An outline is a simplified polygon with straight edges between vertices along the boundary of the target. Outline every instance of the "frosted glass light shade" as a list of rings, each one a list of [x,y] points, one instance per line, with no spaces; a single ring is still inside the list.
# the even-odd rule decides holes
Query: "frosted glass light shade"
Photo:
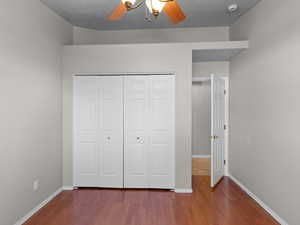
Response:
[[[122,3],[126,4],[124,3],[127,2],[131,2],[133,6],[134,3],[135,5],[136,0],[122,0]]]
[[[162,2],[158,0],[146,0],[146,4],[150,12],[152,12],[152,9],[157,10],[159,12],[161,12],[163,9],[166,3],[167,2]]]

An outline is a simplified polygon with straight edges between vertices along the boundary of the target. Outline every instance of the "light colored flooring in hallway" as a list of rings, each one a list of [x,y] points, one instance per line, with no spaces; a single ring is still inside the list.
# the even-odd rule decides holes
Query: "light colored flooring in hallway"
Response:
[[[209,177],[205,176],[193,176],[193,194],[178,194],[168,191],[142,190],[82,189],[71,191],[64,191],[60,194],[26,222],[25,225],[273,225],[278,223],[252,199],[236,185],[233,181],[225,177],[214,190],[209,187]]]

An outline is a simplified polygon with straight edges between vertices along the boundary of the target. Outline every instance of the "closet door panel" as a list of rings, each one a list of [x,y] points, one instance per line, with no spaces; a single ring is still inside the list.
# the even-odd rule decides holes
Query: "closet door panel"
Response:
[[[125,110],[124,119],[124,135],[125,139],[124,146],[125,161],[124,168],[124,183],[126,188],[161,188],[170,189],[174,188],[174,95],[174,76],[162,76],[154,75],[152,76],[147,76],[125,77],[124,89],[125,97],[124,106]]]
[[[149,158],[148,169],[149,183],[149,187],[154,188],[174,188],[174,162],[175,158],[174,151],[174,85],[175,77],[169,75],[167,76],[151,76],[150,87],[150,95],[149,102],[150,106],[149,117],[149,137],[150,139],[148,156]]]
[[[74,167],[74,185],[81,187],[98,187],[123,188],[123,77],[96,77],[88,76],[86,77],[75,77],[74,80]]]
[[[98,185],[98,159],[97,161],[98,153],[97,134],[98,130],[97,125],[97,82],[95,77],[75,77],[74,80],[74,146],[74,185],[77,186],[92,187]]]
[[[99,89],[98,93],[99,97],[98,107],[99,115],[99,134],[98,138],[99,142],[99,187],[104,187],[123,188],[123,77],[98,77],[98,85]]]
[[[147,173],[147,162],[148,140],[147,128],[148,124],[148,81],[146,76],[131,76],[127,77],[124,77],[124,143],[124,188],[148,188]]]

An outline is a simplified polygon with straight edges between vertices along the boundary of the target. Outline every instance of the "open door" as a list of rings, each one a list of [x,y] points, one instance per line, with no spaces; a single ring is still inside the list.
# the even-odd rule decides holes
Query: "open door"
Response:
[[[224,176],[225,152],[225,93],[226,95],[225,86],[225,80],[221,77],[216,76],[211,74],[211,187],[215,187],[218,183]]]

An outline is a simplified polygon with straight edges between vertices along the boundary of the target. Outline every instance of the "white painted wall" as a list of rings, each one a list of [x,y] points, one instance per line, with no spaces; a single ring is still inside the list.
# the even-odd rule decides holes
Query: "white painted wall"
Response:
[[[174,72],[176,75],[176,155],[176,188],[191,188],[191,162],[192,148],[191,149],[192,128],[192,50],[213,49],[243,48],[248,46],[248,42],[199,42],[201,43],[151,44],[129,44],[107,45],[90,45],[66,46],[64,49],[64,85],[63,90],[64,94],[63,125],[63,144],[64,164],[63,174],[65,187],[73,185],[72,178],[72,87],[72,76],[77,74],[96,74],[127,73],[125,72],[133,73],[144,72],[149,73]]]
[[[193,83],[192,88],[192,155],[210,155],[210,139],[209,139],[211,127],[211,114],[210,116],[211,110],[210,111],[211,101],[211,81],[201,82]]]
[[[229,158],[230,172],[274,211],[291,225],[300,224],[300,178],[300,140],[299,136],[300,114],[299,98],[300,94],[300,68],[299,63],[300,41],[300,2],[296,0],[283,1],[279,0],[263,0],[257,6],[239,19],[231,28],[231,39],[238,40],[246,38],[250,40],[250,48],[231,61],[230,88],[230,145]]]
[[[180,42],[193,42],[216,41],[229,41],[229,27],[214,27],[192,28],[183,28],[161,29],[154,29],[132,30],[103,31],[100,31],[77,27],[74,27],[74,44],[79,45],[111,44],[130,43],[134,44],[139,43],[157,43]]]
[[[201,82],[193,83],[192,88],[192,155],[210,155],[210,141],[209,137],[211,134],[211,119],[210,121],[211,113],[211,105],[210,107],[211,98],[210,100],[211,94],[210,81]],[[229,76],[229,62],[201,62],[199,63],[193,63],[193,77],[210,77],[211,74],[214,74],[222,76]]]
[[[183,44],[142,44],[138,45],[119,45],[85,46],[66,46],[64,50],[64,146],[64,186],[72,185],[72,89],[72,76],[76,74],[87,74],[137,72],[154,72],[158,73],[169,72],[174,72],[176,75],[176,132],[176,188],[191,188],[191,114],[191,95],[192,73],[192,49]]]
[[[72,42],[72,27],[48,9],[38,0],[11,0],[1,1],[0,14],[0,95],[0,128],[0,221],[0,225],[13,225],[18,218],[22,217],[60,187],[62,186],[62,120],[61,61],[62,45]],[[32,184],[34,179],[39,179],[39,189],[33,193]]]
[[[222,76],[229,76],[229,62],[199,62],[197,63],[193,63],[193,77],[210,77],[211,74],[214,74]]]

